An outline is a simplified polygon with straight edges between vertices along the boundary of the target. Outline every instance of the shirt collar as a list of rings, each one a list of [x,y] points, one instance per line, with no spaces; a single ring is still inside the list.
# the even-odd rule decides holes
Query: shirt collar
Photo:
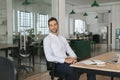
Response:
[[[52,33],[49,34],[52,36],[58,36]],[[59,37],[59,34],[58,35]]]

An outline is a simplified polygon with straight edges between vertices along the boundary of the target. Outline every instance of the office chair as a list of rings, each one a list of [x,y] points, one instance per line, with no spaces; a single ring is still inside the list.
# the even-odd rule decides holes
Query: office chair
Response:
[[[18,73],[20,70],[25,70],[28,73],[29,72],[28,69],[32,69],[33,70],[34,67],[34,60],[33,60],[34,58],[33,57],[34,55],[32,54],[33,53],[33,46],[30,46],[31,43],[31,41],[29,40],[27,42],[25,42],[25,47],[24,46],[22,42],[23,39],[21,41],[20,38],[18,39],[18,47],[15,47],[11,49],[11,54],[10,55],[11,57],[13,57],[14,60],[17,60],[17,64],[16,64],[18,68]],[[29,63],[31,63],[31,58],[33,63],[33,66],[30,66],[30,65],[28,66],[28,65],[22,65],[22,60],[26,60],[26,59],[29,59]],[[24,48],[26,48],[24,49]]]
[[[0,57],[0,80],[17,80],[17,72],[16,67],[13,62],[6,58],[2,57]]]
[[[29,61],[31,62],[31,58],[32,58],[32,52],[33,52],[32,50],[33,50],[32,47],[30,46],[30,42],[28,41],[28,42],[25,42],[26,45],[25,47],[27,49],[21,48],[20,44],[19,44],[19,47],[18,47],[18,56],[17,57],[18,58],[18,65],[19,65],[19,69],[24,69],[28,73],[28,70],[27,69],[32,69],[33,70],[33,67],[30,66],[27,66],[27,65],[21,65],[21,61],[25,59],[29,59]],[[34,66],[34,62],[33,62],[33,66]],[[19,42],[19,43],[21,43]],[[23,46],[22,46],[23,47]]]
[[[99,44],[100,42],[100,35],[98,34],[94,34],[93,36],[93,40],[94,42]]]
[[[52,62],[50,62],[46,60],[47,70],[49,70],[49,75],[51,76],[51,80],[54,80],[55,77],[58,77],[58,80],[63,80],[65,75],[66,74],[62,74],[55,71],[55,69],[56,63]],[[41,52],[43,53],[41,54],[45,56],[43,46],[43,39],[40,44],[40,47],[42,51]]]

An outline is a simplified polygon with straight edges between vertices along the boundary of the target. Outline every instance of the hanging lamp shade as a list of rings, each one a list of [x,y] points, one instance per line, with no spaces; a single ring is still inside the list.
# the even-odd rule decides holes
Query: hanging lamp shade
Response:
[[[82,15],[84,16],[88,16],[88,14],[86,12]]]
[[[96,15],[95,19],[96,19],[100,18]]]
[[[111,10],[108,10],[108,13],[111,13]]]
[[[69,13],[71,14],[75,14],[75,11],[73,10]]]
[[[99,7],[99,5],[96,0],[94,0],[93,5],[92,3],[91,7]]]
[[[22,4],[25,5],[29,5],[31,3],[27,1],[29,0],[25,0]]]

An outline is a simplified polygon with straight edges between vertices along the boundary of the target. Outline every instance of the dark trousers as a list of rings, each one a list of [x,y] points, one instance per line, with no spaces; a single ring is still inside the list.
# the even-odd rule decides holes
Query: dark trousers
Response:
[[[65,80],[79,80],[79,79],[81,72],[75,71],[72,67],[71,68],[69,64],[63,63],[57,63],[56,66],[56,72],[58,72],[62,74],[63,74],[67,75],[65,76]],[[96,80],[96,76],[93,74],[87,74],[87,80]]]

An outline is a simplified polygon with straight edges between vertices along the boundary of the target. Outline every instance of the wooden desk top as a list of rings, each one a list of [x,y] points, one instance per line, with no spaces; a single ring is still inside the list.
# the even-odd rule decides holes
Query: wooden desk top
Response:
[[[93,65],[89,65],[82,63],[82,61],[78,62],[74,64],[71,65],[71,67],[82,68],[88,69],[97,70],[107,71],[110,72],[108,71],[113,72],[119,72],[120,74],[120,63],[105,63],[105,65],[103,66]],[[119,52],[108,52],[106,53],[105,53],[101,55],[94,57],[88,59],[88,60],[91,59],[99,60],[104,61],[112,59],[115,55],[116,54]]]
[[[10,44],[0,43],[0,49],[12,48],[17,47],[19,46],[16,44]],[[37,44],[37,42],[36,42],[31,42],[33,43],[29,45],[33,46]]]
[[[0,49],[3,49],[13,47],[17,47],[19,45],[15,44],[6,44],[0,43]]]

